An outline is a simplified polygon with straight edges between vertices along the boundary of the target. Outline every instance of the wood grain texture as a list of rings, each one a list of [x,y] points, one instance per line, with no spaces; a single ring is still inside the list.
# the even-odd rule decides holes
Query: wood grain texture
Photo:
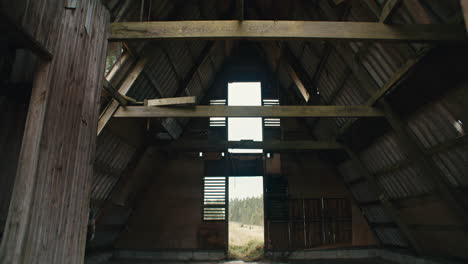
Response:
[[[121,107],[115,112],[114,117],[150,118],[159,117],[379,117],[384,116],[382,112],[374,108],[366,106],[204,106],[182,107],[160,107],[131,106],[127,107]]]
[[[40,66],[35,76],[15,182],[5,231],[0,249],[0,263],[8,264],[19,263],[61,263],[80,264],[84,261],[88,213],[90,180],[93,172],[92,163],[94,156],[99,103],[99,94],[102,89],[107,42],[107,28],[109,24],[109,13],[99,0],[80,1],[80,13],[64,8],[64,2],[44,0],[32,1],[9,1],[11,5],[16,5],[11,10],[18,18],[23,17],[23,26],[52,47],[54,55],[51,61]],[[88,35],[82,25],[88,16],[92,30]],[[24,24],[30,20],[31,25]]]
[[[134,40],[178,38],[189,39],[199,38],[206,39],[226,39],[241,38],[264,39],[319,39],[368,40],[391,41],[458,41],[467,39],[467,33],[464,27],[459,25],[388,25],[380,23],[362,22],[328,22],[306,21],[190,21],[179,21],[175,22],[131,22],[113,23],[111,27],[111,35],[110,40]]]

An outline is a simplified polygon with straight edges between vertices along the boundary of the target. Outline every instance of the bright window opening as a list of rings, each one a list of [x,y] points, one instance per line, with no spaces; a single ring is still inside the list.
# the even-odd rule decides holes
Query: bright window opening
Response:
[[[228,106],[262,106],[261,89],[261,82],[237,82],[237,83],[228,83]],[[239,141],[244,140],[263,141],[262,118],[228,118],[228,141]],[[262,153],[262,149],[229,149],[229,152],[234,153]]]

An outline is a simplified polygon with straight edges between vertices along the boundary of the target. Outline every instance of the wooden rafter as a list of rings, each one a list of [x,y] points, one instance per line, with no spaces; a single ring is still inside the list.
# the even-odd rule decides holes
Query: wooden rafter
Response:
[[[359,66],[359,59],[357,59],[349,53],[343,45],[337,43],[336,49],[340,54],[345,62],[352,71],[363,86],[367,93],[371,94],[370,98],[366,101],[365,105],[372,106],[374,105],[381,99],[391,90],[397,86],[403,78],[409,74],[419,63],[427,54],[429,50],[427,49],[420,52],[411,58],[398,69],[381,88],[375,90],[375,85],[371,78],[367,75],[365,70]],[[349,128],[353,124],[354,120],[348,120],[340,129],[338,135],[339,136],[343,135]]]
[[[118,90],[118,93],[122,95],[126,95],[136,80],[140,75],[149,58],[145,57],[138,60],[136,64],[126,78]],[[99,136],[109,121],[113,116],[115,112],[119,107],[119,103],[117,100],[113,99],[111,103],[107,107],[101,115],[98,122],[98,128],[97,135]]]
[[[384,115],[380,110],[366,106],[205,106],[183,107],[150,107],[130,106],[128,107],[120,107],[114,114],[115,117],[149,118],[162,117],[380,117]]]
[[[218,141],[196,140],[178,140],[166,145],[162,145],[161,148],[171,151],[225,151],[229,148],[240,149],[262,149],[266,151],[304,151],[316,150],[339,149],[343,148],[339,143],[332,141],[265,141],[261,142],[247,141]]]
[[[301,95],[305,102],[308,102],[310,98],[310,93],[306,87],[306,83],[303,75],[299,75],[296,69],[291,62],[291,55],[289,52],[286,56],[281,48],[273,43],[262,43],[262,48],[273,71],[276,71],[281,63],[285,68],[298,91]]]
[[[391,16],[396,10],[401,2],[401,0],[387,0],[385,4],[382,9],[382,11],[379,18],[379,22],[383,23],[387,23],[391,17]]]
[[[387,25],[382,23],[362,22],[333,22],[311,21],[245,21],[241,23],[237,21],[177,21],[173,22],[125,22],[112,24],[110,40],[137,40],[160,39],[194,39],[198,38],[209,39],[237,39],[241,38],[278,40],[279,39],[316,39],[329,40],[338,39],[349,40],[402,41],[458,41],[467,39],[467,33],[465,27],[458,25],[419,25],[415,24],[407,25]]]

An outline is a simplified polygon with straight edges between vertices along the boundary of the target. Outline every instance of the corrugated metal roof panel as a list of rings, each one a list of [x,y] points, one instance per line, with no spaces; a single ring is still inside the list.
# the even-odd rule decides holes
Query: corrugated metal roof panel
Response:
[[[468,145],[460,145],[462,146],[457,146],[444,152],[433,155],[432,158],[443,174],[452,185],[460,187],[463,186],[468,186],[468,174],[466,173],[468,170]]]
[[[370,223],[392,223],[392,220],[387,214],[382,206],[367,206],[362,208],[363,211]]]
[[[371,173],[375,173],[396,163],[402,161],[406,159],[406,155],[400,147],[400,145],[396,142],[396,138],[393,132],[389,132],[375,141],[374,143],[360,154],[362,159],[367,167]]]
[[[411,116],[407,121],[409,127],[418,140],[420,144],[426,148],[429,148],[455,138],[463,135],[463,131],[458,129],[457,129],[460,125],[450,112],[440,103],[434,103],[436,104],[431,104],[421,109]]]
[[[182,77],[187,76],[188,73],[193,64],[193,59],[188,49],[187,41],[183,40],[172,40],[168,41],[164,41],[164,47],[173,65],[177,72],[177,75]]]
[[[396,199],[414,196],[427,193],[434,189],[434,186],[428,183],[422,175],[422,173],[418,166],[412,165],[396,171],[379,176],[377,180],[378,180],[379,184],[386,192],[390,197]]]
[[[374,229],[381,242],[386,245],[391,245],[403,247],[408,247],[408,245],[406,241],[400,232],[397,228],[376,228]]]

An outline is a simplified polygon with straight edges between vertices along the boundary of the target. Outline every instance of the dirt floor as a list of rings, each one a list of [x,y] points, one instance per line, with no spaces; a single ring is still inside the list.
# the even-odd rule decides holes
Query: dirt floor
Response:
[[[256,240],[262,242],[264,241],[264,226],[245,225],[235,222],[229,222],[229,244],[239,246],[247,244],[250,240]]]

